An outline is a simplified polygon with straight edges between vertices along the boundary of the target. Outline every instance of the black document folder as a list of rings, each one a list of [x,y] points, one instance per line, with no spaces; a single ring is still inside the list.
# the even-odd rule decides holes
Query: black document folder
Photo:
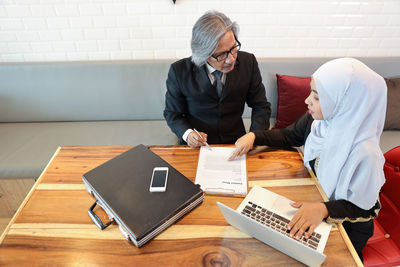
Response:
[[[110,218],[110,222],[116,221],[125,238],[131,240],[136,246],[140,247],[202,202],[204,195],[201,189],[161,158],[143,145],[139,145],[110,160],[83,175],[83,180],[89,193],[93,194],[97,201],[88,212],[98,227],[102,229],[108,226],[103,224],[92,211],[96,204],[102,207]],[[169,171],[166,192],[150,192],[149,188],[154,167],[168,167]]]

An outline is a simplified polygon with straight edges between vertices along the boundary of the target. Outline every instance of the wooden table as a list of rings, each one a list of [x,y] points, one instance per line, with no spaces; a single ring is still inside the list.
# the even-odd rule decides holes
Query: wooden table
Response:
[[[0,239],[0,266],[60,266],[100,265],[161,266],[231,266],[302,265],[301,263],[228,225],[216,205],[217,200],[235,209],[243,199],[239,197],[215,196],[207,195],[203,203],[161,234],[140,249],[124,239],[116,224],[100,232],[86,212],[94,200],[86,191],[82,181],[82,174],[131,148],[126,146],[121,147],[107,146],[78,146],[59,148],[20,207]],[[304,167],[300,154],[296,151],[270,150],[251,155],[247,157],[248,187],[259,185],[294,200],[319,201],[323,200],[315,180]],[[199,150],[181,146],[154,146],[150,148],[194,182]],[[347,236],[340,234],[343,230],[341,226],[332,230],[324,252],[327,256],[323,266],[354,266],[360,263],[359,259],[354,260],[350,252],[355,253],[351,245],[349,250],[346,244]],[[95,211],[106,222],[107,216],[100,210]]]

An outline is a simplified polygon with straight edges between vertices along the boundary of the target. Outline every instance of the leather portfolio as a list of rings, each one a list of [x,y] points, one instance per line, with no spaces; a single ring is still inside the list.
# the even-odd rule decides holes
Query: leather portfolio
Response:
[[[140,247],[150,240],[198,205],[203,201],[204,195],[202,190],[178,171],[144,145],[138,145],[88,172],[83,175],[83,181],[88,192],[95,197],[96,201],[89,210],[89,214],[97,226],[102,230],[115,221],[126,239],[131,240],[136,246]],[[149,188],[154,167],[169,167],[166,192],[150,192]],[[103,223],[93,211],[96,204],[104,209],[110,220],[107,224]]]

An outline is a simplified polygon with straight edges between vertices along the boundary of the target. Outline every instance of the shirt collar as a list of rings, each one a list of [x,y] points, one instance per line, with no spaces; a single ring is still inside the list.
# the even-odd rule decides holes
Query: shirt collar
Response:
[[[206,66],[206,67],[208,74],[211,74],[217,69],[213,68],[207,61]]]

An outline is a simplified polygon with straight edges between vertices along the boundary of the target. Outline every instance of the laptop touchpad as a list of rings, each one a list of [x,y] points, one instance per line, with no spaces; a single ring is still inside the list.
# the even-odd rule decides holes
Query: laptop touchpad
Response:
[[[271,210],[276,213],[282,216],[288,218],[286,219],[291,219],[297,211],[298,210],[294,208],[289,204],[290,202],[291,201],[283,197],[277,197],[273,202]]]

